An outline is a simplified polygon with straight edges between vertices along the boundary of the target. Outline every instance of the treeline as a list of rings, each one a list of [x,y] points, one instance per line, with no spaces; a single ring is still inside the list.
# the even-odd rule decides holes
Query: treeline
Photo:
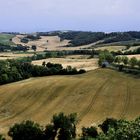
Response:
[[[28,43],[29,41],[33,41],[41,39],[40,35],[34,35],[28,34],[30,35],[27,35],[23,38],[21,40],[22,43]]]
[[[135,57],[129,58],[126,56],[115,56],[111,53],[107,51],[104,51],[100,53],[99,56],[99,60],[98,62],[99,66],[104,67],[112,66],[113,67],[116,69],[120,70],[118,71],[123,71],[128,73],[139,74],[140,74],[140,60],[139,60]]]
[[[104,39],[105,40],[100,43],[97,44],[106,44],[115,42],[126,41],[132,40],[136,39],[134,38],[128,33],[114,33],[114,35],[109,34],[107,35],[108,37]]]
[[[22,60],[27,62],[31,62],[35,60],[40,60],[50,58],[62,58],[69,55],[90,55],[89,59],[90,58],[94,57],[94,56],[99,54],[100,51],[88,50],[71,50],[69,51],[45,51],[45,53],[39,54],[34,54],[33,56],[27,57],[22,58]]]
[[[61,140],[139,140],[140,138],[140,117],[132,121],[122,120],[123,119],[118,120],[113,118],[107,118],[104,122],[100,124],[96,127],[95,126],[85,127],[82,128],[82,132],[77,139],[76,128],[76,127],[78,123],[77,115],[76,114],[64,115],[64,113],[60,113],[53,116],[53,117],[50,124],[46,125],[46,127],[45,128],[39,125],[39,124],[29,120],[18,123],[9,128],[8,134],[12,139],[13,140],[56,140],[54,139]],[[1,140],[6,140],[1,134],[0,139]]]
[[[105,33],[101,32],[93,32],[95,33],[91,32],[68,32],[64,33],[59,35],[59,36],[62,40],[67,39],[67,40],[71,40],[69,43],[71,44],[68,46],[77,46],[89,44],[95,42],[99,40],[103,40],[101,39],[105,38]]]
[[[0,52],[14,51],[24,51],[24,52],[28,51],[30,47],[28,46],[24,46],[20,44],[16,45],[12,46],[14,45],[6,45],[0,44]]]
[[[63,68],[61,64],[45,63],[44,62],[42,66],[33,65],[29,62],[24,62],[21,60],[8,60],[2,61],[1,59],[0,64],[0,84],[4,84],[21,80],[26,79],[32,77],[42,76],[55,75],[65,75],[80,74],[85,73],[85,70],[79,70],[79,71],[75,68],[70,67],[70,66],[66,68]]]
[[[103,51],[105,52],[100,53],[99,58],[99,65],[101,66],[104,62],[108,62],[109,64],[113,63],[122,64],[128,66],[132,67],[130,68],[138,67],[140,70],[140,60],[139,60],[135,57],[130,58],[130,59],[126,56],[113,56],[113,54],[107,51]]]
[[[112,42],[127,41],[140,39],[140,32],[135,31],[123,32],[114,32],[110,33],[98,32],[92,32],[76,31],[68,31],[66,32],[57,31],[53,32],[41,32],[36,34],[46,36],[52,36],[56,35],[60,37],[62,41],[63,40],[65,39],[70,40],[72,41],[68,42],[71,44],[67,46],[74,46],[85,45],[96,42],[100,40],[101,40],[103,41],[99,44],[114,43]]]

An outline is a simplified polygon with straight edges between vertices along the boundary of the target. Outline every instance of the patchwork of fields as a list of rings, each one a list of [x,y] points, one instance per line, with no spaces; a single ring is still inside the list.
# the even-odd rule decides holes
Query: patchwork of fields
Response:
[[[51,119],[53,114],[61,112],[68,113],[76,112],[78,114],[79,122],[78,128],[85,126],[89,126],[93,124],[98,123],[108,117],[121,118],[133,119],[140,115],[140,108],[139,110],[140,102],[140,79],[137,78],[130,75],[107,69],[98,69],[85,73],[86,74],[71,76],[50,76],[46,77],[34,78],[10,84],[0,86],[0,125],[0,131],[4,133],[7,132],[8,128],[13,124],[20,121],[30,119],[38,122],[44,125],[48,123]]]

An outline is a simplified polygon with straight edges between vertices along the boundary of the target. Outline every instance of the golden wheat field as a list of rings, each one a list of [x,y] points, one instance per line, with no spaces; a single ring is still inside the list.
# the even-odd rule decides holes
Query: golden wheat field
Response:
[[[55,113],[63,112],[67,114],[75,112],[78,114],[79,123],[78,126],[78,132],[82,126],[89,126],[93,124],[97,124],[104,120],[106,117],[123,118],[132,119],[140,115],[140,95],[140,79],[129,75],[108,69],[95,69],[97,70],[87,72],[87,73],[79,75],[65,76],[52,76],[44,77],[32,78],[22,81],[0,86],[0,125],[0,131],[5,134],[10,126],[17,122],[30,119],[39,123],[43,125],[49,123],[52,117]]]

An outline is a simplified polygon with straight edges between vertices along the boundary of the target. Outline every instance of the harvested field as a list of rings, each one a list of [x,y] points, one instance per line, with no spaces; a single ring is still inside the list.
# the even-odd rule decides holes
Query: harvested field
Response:
[[[3,52],[5,53],[0,53],[0,60],[13,59],[21,58],[22,57],[26,57],[34,55],[35,54],[30,54],[26,53],[28,54],[24,53],[18,53],[20,54],[16,53],[8,52],[7,53]]]
[[[105,47],[99,47],[94,49],[97,50],[107,50],[111,52],[112,51],[121,51],[127,48],[125,47],[127,46],[103,46]]]
[[[79,58],[75,58],[75,56],[72,57],[76,59],[68,58],[52,58],[40,60],[35,61],[31,62],[35,65],[42,65],[43,60],[44,61],[47,63],[49,62],[53,63],[57,63],[62,64],[62,65],[65,69],[67,66],[71,66],[76,68],[78,69],[93,70],[98,68],[98,59],[88,59],[82,58],[84,59]]]
[[[50,76],[46,77],[34,78],[6,85],[0,86],[0,125],[0,131],[5,134],[10,126],[15,123],[24,120],[30,119],[38,122],[43,125],[47,124],[55,113],[63,112],[67,114],[75,112],[78,114],[79,122],[78,126],[79,130],[83,126],[89,126],[93,124],[97,124],[102,121],[107,117],[122,118],[133,119],[140,115],[140,109],[139,111],[140,101],[140,95],[139,97],[140,89],[140,79],[126,74],[111,70],[107,69],[96,69],[98,70],[91,71],[81,75],[67,76]]]

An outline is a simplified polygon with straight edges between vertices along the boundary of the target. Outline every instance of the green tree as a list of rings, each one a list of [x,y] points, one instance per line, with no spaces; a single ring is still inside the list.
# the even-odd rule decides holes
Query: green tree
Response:
[[[0,83],[3,84],[7,83],[9,80],[9,78],[7,74],[5,73],[6,74],[2,74],[0,77]]]
[[[43,131],[39,124],[35,123],[31,121],[25,121],[19,124],[16,124],[12,127],[10,129],[8,133],[8,134],[12,139],[13,140],[43,140]]]
[[[54,140],[57,136],[58,140],[70,140],[76,137],[76,125],[77,123],[76,114],[71,114],[67,116],[62,113],[61,113],[57,115],[54,115],[52,120],[52,124],[47,126],[45,131],[46,137],[45,136],[46,140],[49,136],[50,140]]]
[[[129,62],[129,61],[128,57],[122,57],[122,61],[126,66]]]
[[[105,54],[103,52],[99,54],[99,60],[98,63],[100,67],[102,64],[105,60]]]
[[[132,57],[129,62],[129,64],[132,66],[130,67],[135,67],[137,64],[137,59],[134,57]]]
[[[82,129],[82,135],[81,140],[86,140],[90,138],[96,138],[98,135],[97,128],[92,126],[90,127],[86,127],[88,128],[84,127]]]
[[[32,50],[36,51],[37,48],[36,45],[32,45]]]
[[[106,50],[102,52],[99,54],[99,59],[98,64],[101,66],[104,61],[108,61],[106,62],[111,63],[114,61],[114,56],[112,55],[113,54],[108,51]]]
[[[113,118],[108,118],[100,125],[99,126],[105,134],[106,133],[107,133],[109,129],[109,127],[112,127],[116,129],[117,127],[117,120]]]
[[[44,60],[42,63],[42,66],[46,67],[44,66],[46,66],[46,62]]]
[[[115,58],[114,62],[120,64],[122,62],[122,58],[119,56],[115,57]]]

